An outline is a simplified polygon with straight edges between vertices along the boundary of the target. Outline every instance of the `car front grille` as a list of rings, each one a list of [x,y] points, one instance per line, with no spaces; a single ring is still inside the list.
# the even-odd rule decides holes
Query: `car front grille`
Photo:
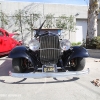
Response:
[[[40,39],[40,59],[42,64],[56,64],[58,61],[60,54],[59,40],[59,37],[58,36],[50,35],[44,35],[46,36],[41,36]]]

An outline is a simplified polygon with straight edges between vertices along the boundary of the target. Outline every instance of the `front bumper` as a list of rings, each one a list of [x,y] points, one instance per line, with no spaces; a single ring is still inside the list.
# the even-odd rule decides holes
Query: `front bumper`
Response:
[[[35,73],[31,72],[32,73],[14,73],[10,71],[9,74],[10,76],[20,78],[49,78],[53,77],[54,78],[61,77],[74,76],[86,74],[88,74],[90,70],[89,71],[89,67],[87,70],[83,71],[73,71],[61,72],[49,73],[51,72],[47,73],[43,72],[39,73],[40,72]]]

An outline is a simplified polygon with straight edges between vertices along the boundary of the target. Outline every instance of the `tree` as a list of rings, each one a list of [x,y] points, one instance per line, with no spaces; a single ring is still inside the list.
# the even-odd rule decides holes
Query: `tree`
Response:
[[[16,29],[13,31],[20,31],[22,36],[22,39],[23,41],[26,40],[28,34],[31,32],[31,40],[33,36],[33,31],[35,27],[34,22],[38,20],[40,18],[40,14],[35,14],[33,13],[29,14],[28,11],[21,10],[19,9],[20,10],[16,11],[13,17],[14,25],[15,23]],[[24,34],[25,33],[27,34]]]
[[[53,28],[54,26],[53,20],[54,16],[54,14],[50,14],[52,13],[45,15],[46,21],[44,25],[45,28]]]
[[[1,26],[0,27],[2,28],[6,28],[6,27],[8,24],[8,18],[7,14],[1,11],[0,14],[1,12],[0,20],[1,18]]]
[[[76,27],[76,23],[74,21],[74,16],[70,15],[68,18],[66,15],[63,15],[59,16],[59,17],[56,21],[56,27],[59,28],[63,29],[65,32],[68,31],[69,37],[70,40],[70,33],[75,31],[76,30],[75,25]],[[66,35],[68,34],[63,34]]]
[[[56,27],[59,28],[66,30],[67,29],[68,21],[68,17],[65,16],[67,15],[63,15],[59,16],[56,20]]]
[[[89,4],[88,15],[87,26],[88,24],[87,29],[87,39],[90,40],[97,36],[97,19],[99,12],[99,0],[89,0]]]

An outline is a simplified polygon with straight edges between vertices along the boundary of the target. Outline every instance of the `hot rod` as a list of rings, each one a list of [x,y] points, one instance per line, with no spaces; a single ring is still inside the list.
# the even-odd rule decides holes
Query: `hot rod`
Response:
[[[18,46],[16,47],[10,52],[9,57],[12,58],[12,67],[14,70],[14,72],[11,72],[10,70],[9,74],[14,77],[25,78],[37,78],[54,77],[64,77],[72,75],[77,75],[84,74],[89,72],[89,69],[88,69],[84,71],[83,70],[85,66],[85,57],[88,57],[89,55],[87,51],[84,47],[80,46],[71,46],[71,42],[66,39],[61,39],[59,38],[59,34],[57,34],[47,31],[43,33],[41,33],[41,29],[45,21],[44,21],[40,27],[36,32],[33,39],[29,42],[29,46]],[[33,70],[32,71],[27,73],[27,70],[33,68]]]
[[[14,47],[22,44],[21,41],[18,41],[13,38],[14,35],[19,35],[16,33],[9,33],[5,30],[1,28],[0,29],[0,56],[7,54],[11,51]]]

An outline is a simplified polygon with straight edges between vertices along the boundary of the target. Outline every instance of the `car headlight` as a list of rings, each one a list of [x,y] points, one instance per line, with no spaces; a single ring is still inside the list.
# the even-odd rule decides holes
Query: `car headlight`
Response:
[[[29,48],[33,51],[35,51],[39,49],[40,48],[40,44],[38,40],[34,39],[32,39],[29,43]]]
[[[62,50],[68,50],[69,49],[71,45],[70,41],[66,40],[68,39],[64,39],[60,41],[60,46]]]

